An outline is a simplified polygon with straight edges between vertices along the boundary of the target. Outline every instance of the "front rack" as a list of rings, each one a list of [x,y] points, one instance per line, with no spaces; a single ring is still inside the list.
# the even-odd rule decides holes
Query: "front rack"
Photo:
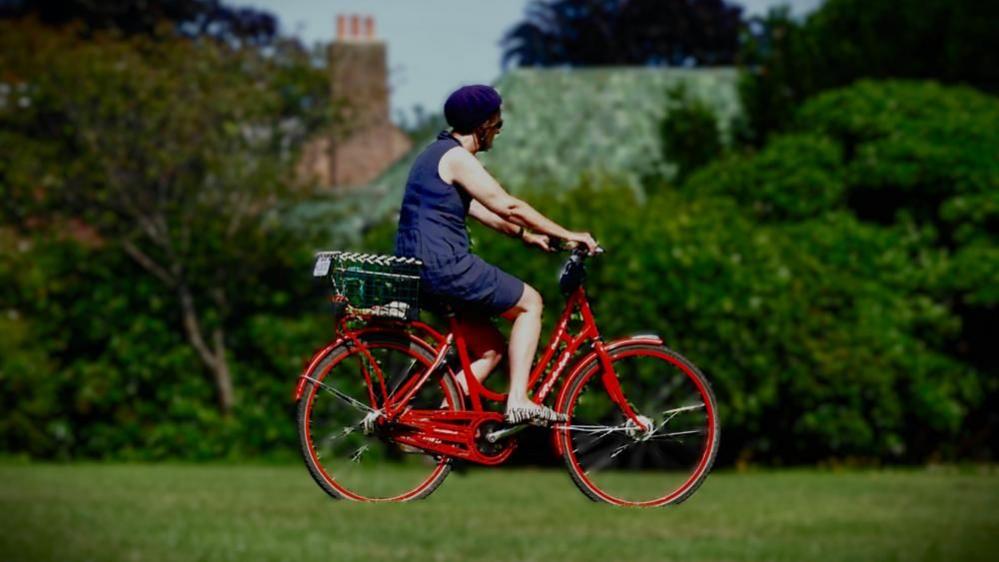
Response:
[[[348,314],[382,317],[411,321],[419,318],[419,286],[422,261],[414,258],[336,251],[316,253],[313,277],[329,277],[335,301],[346,302]]]

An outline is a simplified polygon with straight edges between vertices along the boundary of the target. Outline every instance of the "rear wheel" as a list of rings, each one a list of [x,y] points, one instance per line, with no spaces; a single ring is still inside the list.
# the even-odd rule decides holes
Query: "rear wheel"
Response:
[[[385,396],[370,361],[358,346],[346,342],[333,350],[310,371],[298,409],[299,434],[303,457],[313,478],[332,498],[359,501],[409,501],[426,497],[440,485],[451,470],[450,460],[397,444],[391,438],[391,431],[376,421]],[[386,389],[389,394],[404,381],[421,374],[432,364],[433,356],[429,351],[406,336],[381,333],[361,336],[361,340],[383,373]],[[409,404],[417,409],[438,409],[443,402],[451,409],[460,409],[460,396],[450,376],[433,375]],[[366,370],[372,383],[370,388],[364,374]]]
[[[610,397],[603,380],[605,370],[599,361],[594,361],[569,383],[564,402],[569,421],[555,430],[570,474],[577,486],[592,500],[627,506],[659,506],[679,503],[691,496],[707,477],[717,452],[720,430],[715,399],[709,383],[696,367],[684,358],[662,346],[636,344],[614,350],[611,354],[611,362],[625,398],[638,417],[638,422],[627,417]]]

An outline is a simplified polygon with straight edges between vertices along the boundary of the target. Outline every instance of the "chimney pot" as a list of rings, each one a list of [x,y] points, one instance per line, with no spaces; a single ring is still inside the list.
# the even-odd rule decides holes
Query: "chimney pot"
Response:
[[[373,16],[367,16],[364,21],[365,33],[365,38],[370,40],[375,38],[375,24]]]
[[[352,39],[356,39],[360,37],[360,16],[356,14],[351,15],[350,24],[350,35]]]
[[[342,14],[336,16],[336,37],[341,40],[345,38],[347,25],[346,22],[346,17]]]

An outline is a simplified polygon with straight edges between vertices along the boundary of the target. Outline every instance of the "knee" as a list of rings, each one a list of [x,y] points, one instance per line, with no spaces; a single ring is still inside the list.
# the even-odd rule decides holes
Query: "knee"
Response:
[[[525,313],[541,316],[543,309],[543,303],[542,298],[539,292],[531,286],[525,284],[524,291],[521,300],[522,307]]]
[[[535,289],[529,285],[525,284],[523,292],[516,304],[503,314],[503,317],[512,321],[516,318],[524,314],[540,318],[543,310],[543,303],[540,293]]]

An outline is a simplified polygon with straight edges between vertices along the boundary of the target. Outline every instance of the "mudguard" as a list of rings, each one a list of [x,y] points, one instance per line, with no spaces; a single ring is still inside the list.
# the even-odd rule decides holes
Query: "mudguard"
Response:
[[[554,408],[556,412],[564,412],[565,403],[568,398],[568,391],[573,381],[587,368],[592,364],[600,360],[598,351],[592,351],[580,359],[571,369],[560,389]],[[605,345],[605,351],[611,355],[615,350],[636,344],[651,345],[664,345],[663,337],[653,333],[642,333],[615,340]],[[557,454],[561,456],[563,452],[557,436],[557,431],[552,432],[553,445]]]

